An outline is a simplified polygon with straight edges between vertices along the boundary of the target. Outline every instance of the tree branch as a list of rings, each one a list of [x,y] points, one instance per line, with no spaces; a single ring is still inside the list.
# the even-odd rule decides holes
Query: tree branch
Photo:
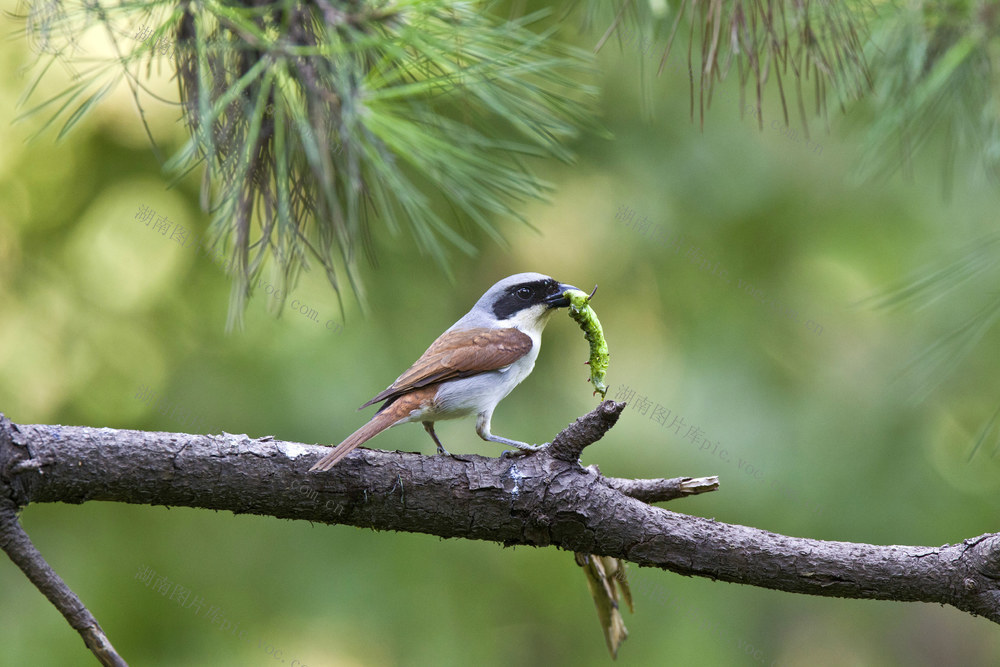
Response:
[[[1000,621],[1000,534],[988,534],[942,547],[886,546],[788,537],[763,530],[675,513],[646,504],[718,488],[717,478],[628,480],[603,477],[595,466],[585,469],[575,461],[581,449],[603,435],[619,416],[625,404],[606,401],[558,435],[550,448],[518,458],[453,457],[359,449],[329,472],[308,474],[308,467],[329,450],[325,447],[231,434],[203,435],[41,425],[13,425],[0,414],[0,496],[21,508],[32,502],[81,503],[90,500],[196,507],[326,523],[499,542],[505,545],[555,546],[566,550],[618,558],[679,573],[791,592],[851,598],[935,602]]]

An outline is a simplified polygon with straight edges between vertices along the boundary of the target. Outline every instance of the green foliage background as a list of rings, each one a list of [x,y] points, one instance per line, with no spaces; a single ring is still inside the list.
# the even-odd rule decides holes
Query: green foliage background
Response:
[[[517,204],[534,228],[498,219],[505,246],[468,221],[454,223],[479,254],[450,253],[454,282],[403,232],[372,223],[377,263],[361,267],[370,314],[347,296],[343,313],[322,272],[306,273],[289,296],[317,312],[318,322],[290,308],[274,318],[264,291],[254,294],[242,333],[225,334],[230,280],[214,261],[157,233],[134,218],[143,205],[201,235],[210,221],[199,209],[196,176],[169,190],[126,90],[114,90],[65,138],[24,142],[45,120],[37,117],[11,126],[31,55],[23,40],[0,44],[0,126],[6,127],[0,153],[0,409],[15,422],[237,433],[334,444],[368,418],[354,409],[387,384],[495,280],[518,271],[538,270],[584,288],[601,285],[595,303],[611,348],[609,399],[634,389],[632,405],[608,438],[586,451],[584,461],[614,476],[720,475],[719,492],[670,504],[671,509],[798,536],[886,544],[942,544],[998,530],[1000,467],[991,439],[974,451],[975,440],[1000,401],[997,333],[991,329],[963,355],[921,374],[921,354],[965,322],[970,304],[996,290],[983,278],[916,309],[878,309],[867,299],[924,271],[958,262],[993,235],[1000,196],[975,178],[958,178],[944,196],[936,146],[914,157],[907,177],[857,178],[876,111],[861,104],[804,143],[798,130],[784,128],[774,90],[764,96],[762,123],[742,105],[735,80],[718,83],[702,129],[689,116],[687,64],[671,59],[659,79],[643,78],[659,61],[658,50],[610,41],[597,58],[602,114],[613,141],[588,132],[575,142],[576,164],[537,161],[534,166],[555,186],[550,202]],[[95,613],[116,646],[132,664],[323,665],[605,664],[609,662],[584,580],[569,553],[188,510],[89,503],[29,506],[21,519],[42,552]],[[803,597],[631,568],[636,607],[618,664],[988,665],[1000,662],[1000,634],[994,624],[939,606]],[[587,344],[568,316],[551,321],[536,370],[497,410],[495,432],[540,443],[594,405],[584,366]],[[0,567],[2,664],[89,664],[80,638],[12,565]],[[249,638],[243,641],[136,580],[145,567],[190,590]],[[496,455],[466,420],[441,424],[438,432],[452,451]],[[186,138],[176,107],[164,104],[145,109],[152,129],[176,150]],[[650,419],[659,404],[729,453],[728,461]],[[403,426],[379,437],[377,448],[434,451],[420,428]],[[595,45],[607,26],[578,31],[570,24],[560,36],[586,49]],[[742,288],[741,281],[798,311],[783,317]],[[144,385],[174,409],[161,411],[135,397]],[[639,230],[617,218],[625,206],[649,226]],[[59,73],[39,84],[55,95],[67,80]],[[177,91],[165,72],[154,84],[165,96]]]

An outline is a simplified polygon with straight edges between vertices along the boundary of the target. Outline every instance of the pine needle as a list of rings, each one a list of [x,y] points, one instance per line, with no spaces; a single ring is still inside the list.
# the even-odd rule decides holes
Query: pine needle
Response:
[[[567,144],[583,127],[593,128],[597,90],[586,81],[593,75],[589,54],[559,43],[549,9],[507,20],[492,13],[493,4],[438,0],[403,0],[379,3],[283,0],[264,5],[224,3],[217,0],[127,0],[107,7],[92,0],[54,0],[63,11],[46,14],[44,43],[50,59],[69,61],[66,37],[94,26],[103,27],[115,42],[116,58],[80,77],[70,89],[27,113],[55,110],[49,123],[66,116],[60,135],[66,134],[122,79],[128,80],[140,109],[140,64],[166,63],[176,68],[183,113],[191,138],[164,166],[176,180],[196,168],[204,169],[202,201],[212,217],[210,233],[218,249],[230,255],[233,281],[229,325],[240,327],[246,302],[261,271],[270,269],[284,296],[302,271],[317,263],[338,295],[344,284],[364,302],[358,259],[373,256],[372,238],[380,230],[410,234],[419,249],[448,271],[450,251],[476,252],[476,241],[460,230],[465,219],[490,238],[503,242],[497,223],[504,218],[520,218],[514,205],[523,200],[544,198],[549,188],[525,166],[530,158],[573,159]]]

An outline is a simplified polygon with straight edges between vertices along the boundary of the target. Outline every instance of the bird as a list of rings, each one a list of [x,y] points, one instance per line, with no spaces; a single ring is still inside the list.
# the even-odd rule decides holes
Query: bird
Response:
[[[532,372],[540,348],[542,331],[555,310],[571,305],[564,292],[576,288],[540,273],[528,272],[508,276],[491,286],[468,312],[436,339],[417,361],[388,387],[358,409],[385,401],[374,416],[310,468],[311,472],[329,470],[357,447],[390,427],[411,422],[421,422],[441,454],[448,454],[433,430],[436,421],[476,415],[476,432],[482,439],[527,451],[538,450],[538,446],[496,435],[491,432],[491,419],[497,404]]]

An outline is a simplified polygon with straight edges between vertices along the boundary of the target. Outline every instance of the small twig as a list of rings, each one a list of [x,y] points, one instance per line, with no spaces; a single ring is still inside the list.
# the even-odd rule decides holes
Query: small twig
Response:
[[[86,645],[102,664],[108,667],[127,667],[127,663],[118,654],[93,615],[76,595],[43,558],[19,523],[16,509],[9,501],[5,501],[4,507],[0,508],[0,547],[62,614],[73,628],[79,632]]]
[[[581,417],[560,432],[553,440],[549,449],[551,456],[562,461],[577,462],[584,448],[599,440],[617,421],[626,404],[607,400],[598,405],[593,411]]]
[[[686,477],[667,479],[642,479],[604,478],[605,482],[612,488],[626,495],[646,503],[662,502],[697,494],[713,491],[719,489],[719,481],[717,476],[696,478]]]

